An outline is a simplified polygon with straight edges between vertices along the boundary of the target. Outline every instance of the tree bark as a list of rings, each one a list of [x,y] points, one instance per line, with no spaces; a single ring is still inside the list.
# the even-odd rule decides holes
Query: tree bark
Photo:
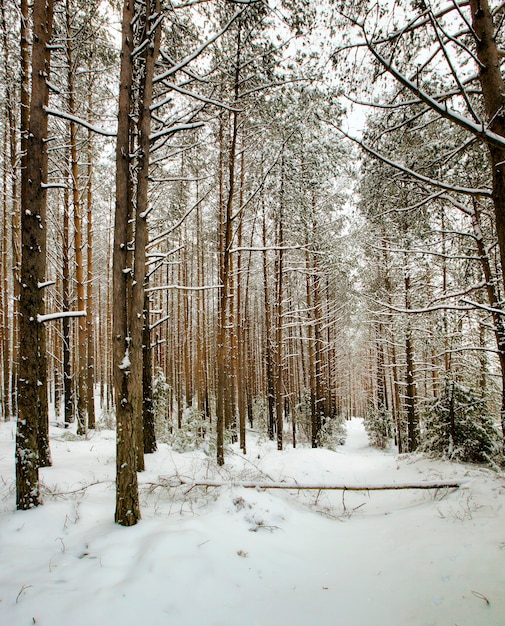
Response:
[[[71,323],[68,317],[62,318],[63,366],[64,411],[64,420],[65,426],[67,429],[74,420],[74,416],[72,390],[71,341]],[[62,311],[67,313],[70,309],[70,287],[69,264],[69,213],[70,209],[69,194],[68,186],[64,189],[63,212],[62,264]]]
[[[283,343],[283,275],[284,269],[283,265],[284,261],[282,248],[284,236],[283,231],[284,209],[284,158],[281,159],[281,178],[279,200],[279,210],[277,224],[277,239],[276,244],[279,248],[276,252],[275,271],[275,336],[274,349],[275,381],[274,388],[275,412],[277,436],[277,449],[282,451],[283,447]]]
[[[26,143],[27,150],[22,178],[21,226],[22,242],[20,313],[20,378],[16,443],[16,503],[18,509],[28,509],[40,505],[40,492],[38,471],[41,463],[48,463],[49,455],[45,450],[41,456],[40,444],[44,442],[47,417],[47,408],[41,402],[40,388],[46,384],[45,328],[37,316],[44,313],[43,290],[38,286],[45,282],[46,260],[46,231],[47,137],[48,121],[45,109],[47,105],[49,92],[46,80],[49,74],[50,54],[48,47],[52,32],[53,14],[53,0],[33,0],[33,15],[32,80],[29,123],[24,133],[28,132]]]
[[[94,289],[93,280],[94,276],[93,259],[93,168],[92,164],[93,156],[93,147],[92,132],[88,129],[87,146],[87,183],[86,187],[87,231],[87,267],[86,290],[86,303],[87,377],[86,376],[88,428],[95,429],[96,421],[94,397],[96,372],[95,364]],[[89,111],[93,110],[93,80],[88,86],[88,103]],[[91,60],[89,69],[91,70]]]
[[[131,375],[132,403],[137,445],[137,470],[144,470],[144,457],[143,408],[144,401],[143,382],[143,346],[144,328],[150,324],[145,309],[146,247],[148,239],[147,229],[151,118],[151,106],[153,99],[153,80],[155,64],[160,44],[160,26],[155,31],[153,38],[145,48],[142,60],[143,70],[141,74],[139,93],[138,148],[138,167],[136,196],[134,269],[130,318],[131,328]],[[145,10],[142,42],[147,38],[152,38],[149,32],[153,15],[160,14],[160,0],[147,0]]]
[[[115,522],[125,526],[135,525],[140,519],[137,472],[137,448],[135,436],[133,405],[129,388],[129,376],[131,372],[128,309],[129,279],[127,266],[128,244],[128,224],[131,214],[130,143],[130,116],[132,104],[131,98],[133,78],[132,56],[134,41],[132,22],[134,15],[134,0],[124,0],[122,22],[122,40],[119,99],[118,128],[116,150],[116,194],[113,260],[113,373],[116,408],[116,426],[117,434],[116,457],[116,501]]]
[[[504,102],[505,86],[500,65],[500,54],[495,37],[495,30],[488,0],[470,0],[472,25],[475,33],[476,41],[477,56],[482,65],[479,71],[479,77],[485,107],[490,130],[505,138],[505,119]],[[496,233],[499,245],[503,287],[505,292],[505,149],[501,148],[494,144],[488,143],[490,157],[492,168],[492,191],[496,228]],[[503,437],[503,450],[505,454],[505,384],[502,395],[502,402],[500,414]],[[505,357],[500,346],[500,363],[505,365]]]
[[[275,428],[274,411],[275,389],[274,381],[272,340],[271,339],[272,330],[271,325],[271,312],[270,297],[268,283],[268,263],[266,212],[263,204],[262,224],[263,246],[263,292],[265,325],[265,365],[268,420],[268,435],[270,440],[274,439]]]
[[[74,249],[75,279],[77,295],[77,310],[82,311],[86,310],[85,295],[83,249],[83,227],[81,193],[79,182],[79,170],[77,148],[77,126],[75,122],[69,121],[70,141],[70,166],[74,232]],[[80,317],[76,319],[77,327],[76,338],[77,342],[76,377],[76,386],[77,434],[85,434],[87,427],[87,378],[86,374],[87,360],[86,350],[87,346],[86,329],[87,331],[86,317]],[[66,0],[67,57],[68,69],[67,75],[68,97],[68,107],[71,117],[76,115],[74,76],[75,69],[73,65],[72,35],[70,21],[70,0]]]

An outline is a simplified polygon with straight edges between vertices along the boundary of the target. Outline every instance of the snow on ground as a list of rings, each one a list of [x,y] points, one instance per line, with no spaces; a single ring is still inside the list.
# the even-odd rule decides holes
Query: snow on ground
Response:
[[[277,452],[271,442],[250,442],[246,460],[235,446],[221,469],[201,451],[179,454],[162,444],[157,454],[146,457],[147,469],[140,477],[143,520],[132,529],[114,525],[114,432],[102,429],[85,440],[74,440],[62,429],[52,428],[53,467],[41,470],[46,504],[28,512],[15,511],[14,476],[14,423],[0,424],[0,625],[14,626],[140,626],[306,626],[454,626],[504,626],[505,620],[505,479],[488,469],[369,449],[361,420],[349,421],[347,443],[336,451],[301,448]],[[189,479],[269,480],[304,483],[376,483],[462,479],[460,490],[357,492],[255,490],[234,486],[211,488],[166,486],[177,476]]]

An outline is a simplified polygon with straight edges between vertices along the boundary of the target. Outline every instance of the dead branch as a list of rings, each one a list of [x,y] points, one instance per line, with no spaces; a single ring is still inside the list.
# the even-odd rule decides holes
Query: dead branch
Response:
[[[166,479],[161,481],[160,486],[167,486],[171,487],[183,485],[189,486],[190,488],[199,487],[211,488],[212,487],[237,487],[255,489],[318,490],[367,491],[399,490],[414,489],[426,489],[459,488],[462,482],[454,480],[412,483],[368,484],[317,484],[274,482],[236,481],[190,480],[181,477]]]

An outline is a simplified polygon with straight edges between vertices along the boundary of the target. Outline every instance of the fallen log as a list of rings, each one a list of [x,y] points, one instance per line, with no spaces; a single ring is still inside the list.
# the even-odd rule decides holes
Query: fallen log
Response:
[[[461,486],[461,482],[456,480],[410,483],[370,484],[313,484],[299,483],[277,482],[232,481],[217,481],[209,480],[193,481],[178,477],[176,481],[191,488],[196,487],[238,487],[262,490],[263,489],[313,490],[319,491],[326,490],[357,491],[372,491],[395,490],[420,489],[433,489],[452,488],[456,489]],[[167,484],[174,486],[173,480]]]

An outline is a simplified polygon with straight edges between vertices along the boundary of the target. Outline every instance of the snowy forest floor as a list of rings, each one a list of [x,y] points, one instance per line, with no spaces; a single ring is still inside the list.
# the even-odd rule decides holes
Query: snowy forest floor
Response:
[[[14,488],[14,423],[0,424],[0,624],[8,626],[169,626],[418,626],[503,626],[505,622],[505,479],[489,469],[370,449],[360,418],[347,423],[347,442],[336,451],[302,448],[277,451],[272,442],[258,441],[250,432],[246,460],[233,445],[223,469],[201,450],[178,454],[162,443],[157,453],[146,457],[147,470],[139,476],[143,519],[136,527],[124,528],[114,524],[115,433],[110,430],[97,431],[80,441],[61,428],[52,427],[53,467],[41,471],[45,504],[30,512],[16,512]],[[305,483],[398,483],[461,478],[460,489],[359,492],[257,490],[234,486],[210,488],[167,485],[176,476],[188,479],[282,481]]]

